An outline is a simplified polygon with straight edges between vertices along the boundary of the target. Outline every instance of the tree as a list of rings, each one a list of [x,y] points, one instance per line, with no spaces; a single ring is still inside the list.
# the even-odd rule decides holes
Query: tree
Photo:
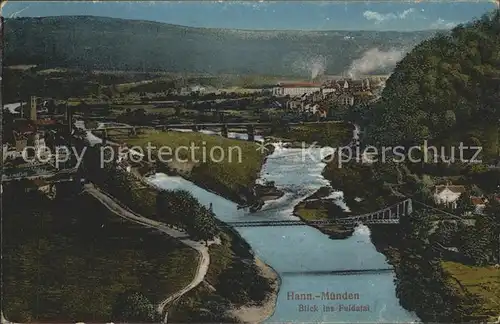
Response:
[[[220,231],[215,219],[215,215],[211,210],[200,204],[198,200],[189,192],[185,190],[162,190],[158,195],[156,199],[156,214],[160,219],[170,224],[174,224],[183,228],[198,239],[204,240],[206,242],[216,236]]]
[[[488,219],[493,228],[493,239],[496,243],[496,253],[497,263],[500,263],[500,201],[496,197],[492,196],[489,200],[484,211],[485,215]]]
[[[3,143],[14,143],[14,135],[12,127],[13,126],[14,116],[10,111],[9,109],[5,109],[3,110],[2,131],[2,135]]]
[[[420,182],[418,184],[417,182],[415,194],[417,198],[422,200],[423,201],[428,201],[426,202],[432,201],[432,194],[429,188],[424,184]]]
[[[385,146],[404,145],[419,145],[424,138],[449,137],[472,128],[493,129],[492,133],[498,132],[498,119],[500,118],[499,97],[500,72],[498,59],[500,42],[498,31],[500,24],[500,10],[496,11],[470,23],[456,28],[449,34],[440,34],[419,44],[399,62],[388,80],[378,103],[374,105],[372,117],[366,130],[368,139]],[[483,143],[485,147],[492,147],[496,138],[492,136],[490,145]],[[485,150],[490,155],[494,150]]]
[[[207,245],[207,241],[214,238],[220,231],[215,221],[215,216],[212,211],[203,206],[201,206],[194,217],[193,230],[198,239],[204,240]]]
[[[445,246],[454,246],[454,239],[456,234],[458,230],[456,223],[456,222],[441,221],[432,236],[431,241],[435,240],[441,244]]]
[[[484,169],[477,173],[478,174],[473,174],[473,181],[483,190],[488,193],[495,193],[497,190],[500,195],[499,187],[500,181],[500,170],[497,169],[485,170]]]
[[[492,195],[489,199],[489,200],[484,211],[485,214],[495,226],[498,229],[496,230],[500,229],[500,202],[496,197]]]
[[[454,111],[452,110],[448,110],[445,112],[444,119],[445,126],[449,128],[454,126],[456,123],[456,116]]]
[[[139,292],[131,291],[126,291],[118,296],[112,311],[113,320],[116,321],[138,323],[157,323],[161,321],[161,315],[156,310],[153,304],[149,300],[149,299]]]
[[[457,205],[456,212],[460,215],[465,215],[474,211],[475,207],[471,200],[471,192],[470,190],[466,190],[465,192],[461,194],[457,201]]]
[[[473,260],[475,264],[482,265],[487,264],[491,257],[492,256],[494,239],[491,223],[489,220],[482,216],[476,217],[475,225],[469,229],[469,230],[462,239],[462,245],[459,249],[464,255]]]
[[[180,105],[176,105],[175,110],[175,115],[176,117],[180,117],[181,116],[183,107]]]
[[[188,191],[182,190],[161,190],[157,197],[157,214],[160,218],[168,223],[179,225],[185,228],[191,225],[194,215],[198,210],[200,206],[198,200],[191,195]],[[191,211],[190,215],[186,215],[187,210]]]

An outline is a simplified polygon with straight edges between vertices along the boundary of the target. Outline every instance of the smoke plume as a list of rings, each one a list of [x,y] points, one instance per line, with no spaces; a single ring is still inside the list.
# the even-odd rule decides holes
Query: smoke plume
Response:
[[[310,61],[309,68],[310,72],[311,70],[311,79],[314,79],[319,76],[323,75],[326,69],[326,60],[323,56],[319,56],[314,58]]]
[[[320,55],[314,56],[308,56],[304,57],[303,55],[296,53],[292,53],[284,59],[289,62],[290,66],[294,72],[304,74],[306,73],[310,75],[311,79],[314,79],[324,74],[326,70],[327,62],[326,58]]]
[[[407,50],[397,50],[395,49],[387,51],[381,51],[377,48],[372,48],[364,53],[362,57],[353,61],[347,73],[350,78],[359,78],[361,75],[389,68],[393,68],[399,60],[400,61],[404,56]]]

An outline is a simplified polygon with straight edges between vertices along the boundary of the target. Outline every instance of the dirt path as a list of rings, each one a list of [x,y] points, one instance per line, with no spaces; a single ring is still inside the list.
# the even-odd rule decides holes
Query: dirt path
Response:
[[[143,217],[133,212],[123,205],[113,197],[97,188],[94,185],[88,184],[85,187],[85,191],[92,195],[111,211],[117,215],[128,220],[138,223],[147,227],[154,228],[172,237],[180,240],[181,242],[194,249],[199,253],[199,261],[196,273],[192,281],[182,289],[160,302],[157,308],[158,312],[163,313],[166,305],[182,296],[194,288],[203,281],[208,270],[210,262],[210,257],[208,251],[208,247],[202,243],[188,239],[188,234],[184,232],[168,227],[166,224]],[[207,244],[217,244],[220,242],[212,241]]]

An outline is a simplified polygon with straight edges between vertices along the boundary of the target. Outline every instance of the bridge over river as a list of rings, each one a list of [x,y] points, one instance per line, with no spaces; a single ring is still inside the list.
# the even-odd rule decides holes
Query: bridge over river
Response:
[[[279,226],[299,226],[345,224],[399,224],[400,217],[409,216],[412,212],[412,199],[407,199],[405,200],[383,209],[371,213],[328,220],[315,220],[306,222],[299,220],[278,220],[256,221],[241,221],[227,222],[226,224],[233,227],[256,227]]]
[[[338,270],[316,270],[306,271],[308,270],[300,271],[288,271],[281,272],[281,276],[289,276],[296,275],[300,276],[305,275],[352,275],[375,274],[379,274],[389,272],[393,272],[395,268],[389,267],[388,268],[368,269],[362,269],[356,270],[352,269]]]
[[[99,133],[105,142],[108,136],[107,132],[111,130],[129,130],[131,134],[135,134],[137,130],[144,129],[158,130],[165,131],[177,129],[188,129],[194,131],[198,131],[202,129],[220,129],[222,137],[228,137],[230,128],[246,128],[247,137],[249,141],[255,141],[255,129],[260,128],[267,129],[276,124],[269,122],[237,122],[235,123],[193,123],[173,124],[169,124],[146,126],[133,126],[125,124],[109,123],[108,124],[104,123],[99,127],[86,130],[93,132]],[[343,123],[343,121],[317,121],[315,122],[284,122],[282,125],[286,127],[308,125],[326,124],[337,123]]]

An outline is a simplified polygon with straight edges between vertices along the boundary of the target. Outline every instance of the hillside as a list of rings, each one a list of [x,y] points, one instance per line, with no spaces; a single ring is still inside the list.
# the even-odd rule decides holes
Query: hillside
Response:
[[[490,156],[498,156],[498,150],[500,123],[500,13],[498,10],[463,26],[456,26],[449,35],[439,35],[421,43],[400,61],[386,84],[380,103],[373,109],[367,134],[367,138],[380,144],[389,146],[422,144],[424,140],[432,140],[436,143],[458,145],[459,141],[484,147],[484,153]]]
[[[101,70],[156,71],[206,73],[216,74],[227,73],[310,76],[313,70],[335,75],[346,71],[354,59],[359,59],[368,50],[376,48],[394,53],[408,50],[421,41],[433,35],[433,31],[412,32],[338,31],[255,31],[194,28],[155,22],[84,16],[60,16],[53,17],[5,19],[5,65],[36,64],[52,67],[63,67]],[[387,73],[387,67],[381,70],[368,71],[375,73]]]

